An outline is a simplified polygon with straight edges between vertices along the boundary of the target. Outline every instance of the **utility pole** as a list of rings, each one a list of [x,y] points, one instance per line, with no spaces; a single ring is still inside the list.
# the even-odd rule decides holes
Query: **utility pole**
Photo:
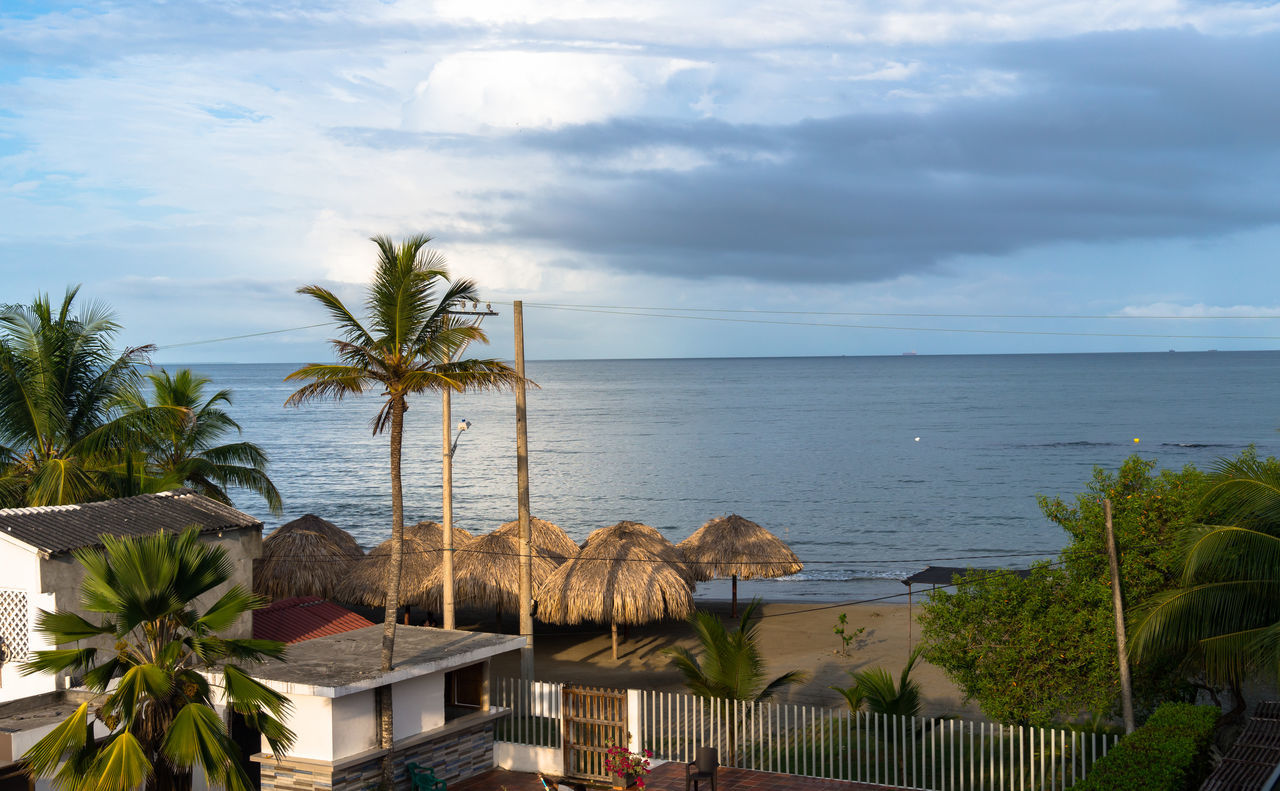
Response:
[[[522,301],[516,299],[513,303],[515,346],[515,366],[518,377],[516,388],[516,429],[518,497],[519,543],[520,562],[519,571],[520,631],[526,643],[521,649],[521,677],[527,680],[533,680],[534,668],[532,602],[530,501],[528,473],[527,423]]]
[[[443,489],[442,506],[442,625],[445,630],[452,630],[456,628],[454,600],[454,575],[452,529],[452,461],[453,453],[452,440],[451,391],[447,388],[442,391],[442,430],[443,437],[442,452],[442,485]]]
[[[1127,735],[1135,730],[1135,725],[1133,709],[1131,681],[1128,661],[1118,558],[1113,529],[1111,500],[1104,498],[1105,535],[1109,558],[1116,626],[1119,665],[1122,699],[1122,712]]]
[[[451,630],[456,628],[454,597],[454,578],[452,521],[452,461],[457,440],[452,440],[451,391],[446,387],[442,392],[442,537],[442,627]],[[482,312],[477,302],[470,311],[463,309],[445,311],[445,315],[492,316],[498,315],[487,302]],[[465,350],[465,344],[453,357],[450,362],[460,359]],[[481,319],[476,317],[477,326]]]

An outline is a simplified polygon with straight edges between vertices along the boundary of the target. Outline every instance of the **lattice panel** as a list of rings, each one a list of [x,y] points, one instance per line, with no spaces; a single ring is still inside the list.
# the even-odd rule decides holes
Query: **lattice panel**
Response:
[[[28,647],[28,602],[26,592],[20,590],[0,589],[0,661],[21,661],[27,659]]]

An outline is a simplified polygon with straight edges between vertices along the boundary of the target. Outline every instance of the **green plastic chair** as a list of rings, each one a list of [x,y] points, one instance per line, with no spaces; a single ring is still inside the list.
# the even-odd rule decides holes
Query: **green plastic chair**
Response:
[[[433,768],[424,768],[412,762],[406,765],[414,791],[446,791],[446,783],[435,776]]]

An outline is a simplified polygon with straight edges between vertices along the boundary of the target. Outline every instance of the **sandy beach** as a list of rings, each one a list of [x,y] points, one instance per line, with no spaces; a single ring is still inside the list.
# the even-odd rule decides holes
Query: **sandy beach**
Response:
[[[799,668],[810,674],[806,683],[788,688],[776,699],[782,702],[816,705],[843,705],[843,698],[829,685],[849,686],[848,671],[883,665],[896,679],[909,653],[907,604],[831,606],[818,603],[778,602],[764,604],[759,634],[771,677]],[[617,662],[611,658],[609,629],[586,625],[559,629],[537,623],[535,635],[535,674],[540,680],[577,683],[597,686],[684,691],[683,681],[662,650],[675,645],[697,647],[691,629],[685,622],[671,622],[631,628],[627,639],[621,643]],[[911,676],[922,685],[925,715],[981,716],[975,704],[963,705],[960,692],[939,669],[921,661]],[[848,614],[848,630],[867,629],[850,645],[847,657],[840,654],[841,641],[831,630],[841,612]],[[519,674],[518,656],[510,654],[494,661],[495,675]],[[729,602],[710,602],[699,605],[729,618]],[[468,622],[466,628],[493,630],[493,619]],[[505,631],[514,631],[514,618],[507,617]],[[914,640],[920,639],[918,623],[911,631]]]

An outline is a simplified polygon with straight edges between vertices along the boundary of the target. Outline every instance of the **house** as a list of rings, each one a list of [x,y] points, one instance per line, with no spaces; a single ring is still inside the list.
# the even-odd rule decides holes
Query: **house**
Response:
[[[321,637],[373,626],[373,622],[339,605],[316,596],[304,596],[278,600],[253,613],[253,639],[268,640],[291,644]]]
[[[247,668],[254,678],[289,697],[292,707],[284,724],[294,731],[297,739],[287,755],[273,755],[263,740],[260,752],[250,758],[257,766],[261,791],[358,791],[377,786],[386,749],[379,746],[378,689],[389,687],[392,701],[395,787],[405,788],[407,762],[434,768],[438,777],[448,783],[493,769],[496,721],[510,712],[489,704],[490,657],[519,649],[526,643],[523,637],[486,633],[403,626],[397,628],[393,670],[382,672],[380,657],[383,626],[374,626],[306,640],[290,645],[285,660]],[[243,723],[232,721],[233,736],[242,744]]]
[[[31,651],[52,648],[33,629],[38,611],[72,610],[88,616],[79,607],[83,569],[71,553],[82,548],[100,546],[101,534],[129,537],[152,535],[162,530],[177,531],[198,525],[204,541],[226,548],[235,568],[231,580],[207,594],[209,604],[234,583],[252,589],[253,561],[261,555],[263,525],[258,519],[185,488],[172,491],[77,505],[0,509],[0,703],[68,688],[67,678],[41,674],[22,676],[16,667]],[[247,616],[227,631],[231,637],[250,637],[251,619]]]

